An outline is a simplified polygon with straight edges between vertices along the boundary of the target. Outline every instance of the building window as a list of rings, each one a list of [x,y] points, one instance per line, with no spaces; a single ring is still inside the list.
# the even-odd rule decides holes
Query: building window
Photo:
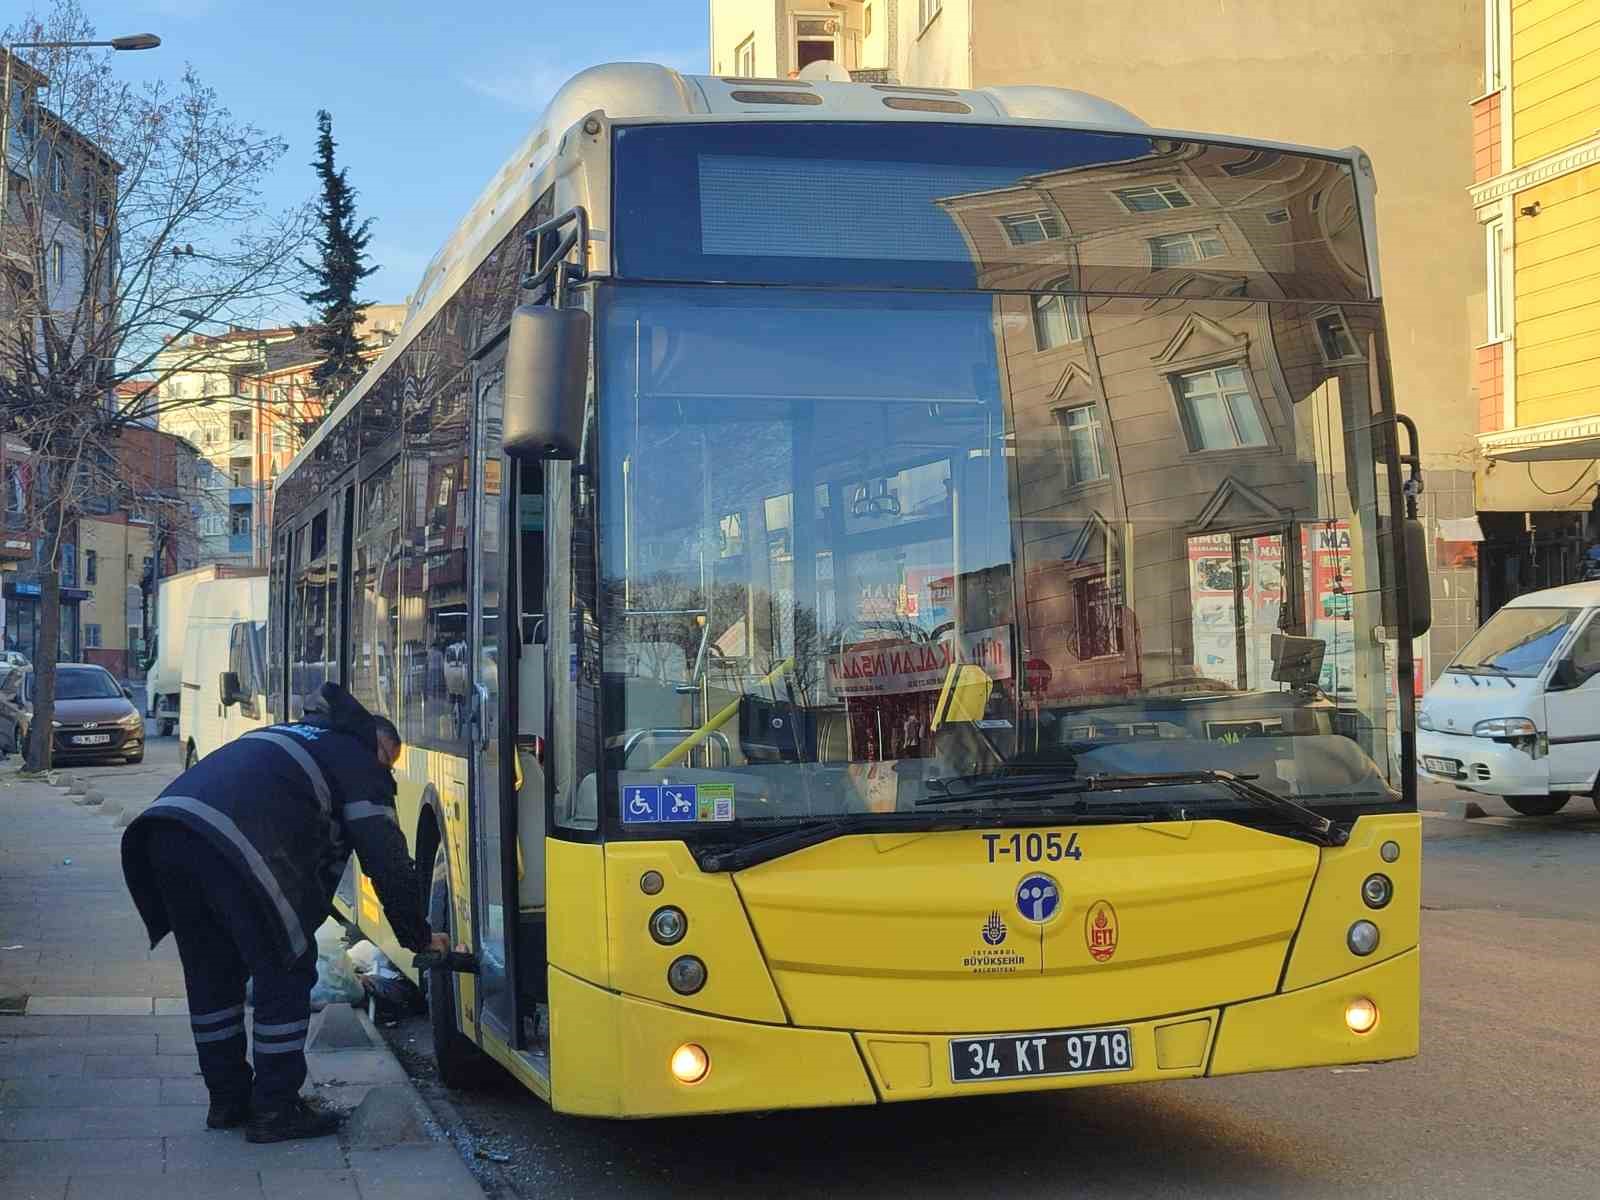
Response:
[[[98,648],[102,646],[102,639],[101,626],[96,623],[85,623],[82,628],[82,641],[85,648]]]
[[[289,441],[287,433],[281,429],[273,431],[272,438],[272,447],[275,452],[283,452],[288,450],[289,446]]]
[[[1176,380],[1183,423],[1191,451],[1213,450],[1265,446],[1269,444],[1263,419],[1249,388],[1246,373],[1241,366],[1224,366],[1179,375]]]
[[[1343,314],[1338,308],[1316,315],[1315,322],[1319,348],[1325,363],[1332,364],[1361,360],[1362,356]]]
[[[1093,482],[1106,477],[1101,426],[1096,405],[1089,404],[1065,409],[1057,414],[1065,441],[1068,482],[1075,485]]]
[[[60,286],[64,281],[64,247],[60,241],[54,241],[50,247],[49,270],[51,285]]]
[[[1277,225],[1287,223],[1290,219],[1290,214],[1287,208],[1280,207],[1268,210],[1264,214],[1264,219],[1268,225]]]
[[[1251,174],[1269,168],[1281,159],[1281,151],[1259,150],[1249,153],[1245,158],[1221,165],[1223,172],[1234,177]]]
[[[234,441],[246,440],[251,437],[252,427],[251,413],[247,410],[238,410],[230,413],[230,439]]]
[[[1501,89],[1505,79],[1502,15],[1503,0],[1485,0],[1485,34],[1484,93],[1488,94]]]
[[[1057,240],[1063,236],[1059,219],[1054,213],[1043,211],[1003,215],[998,218],[1011,246],[1021,246],[1048,240]]]
[[[251,515],[248,508],[241,506],[234,506],[230,511],[229,531],[231,535],[240,536],[248,536],[251,531]]]
[[[1185,264],[1223,256],[1227,247],[1216,230],[1198,230],[1174,234],[1158,235],[1149,239],[1152,269],[1159,269],[1180,266]]]
[[[735,54],[735,74],[740,77],[751,78],[755,76],[755,36],[752,32],[745,40],[738,45]]]
[[[93,585],[97,583],[97,573],[98,559],[97,552],[93,550],[85,550],[84,555],[85,580],[88,585]]]
[[[232,485],[236,487],[250,486],[253,481],[252,464],[248,457],[230,458],[229,473]]]
[[[1485,224],[1487,341],[1493,342],[1505,340],[1510,332],[1509,302],[1507,285],[1505,224],[1502,219],[1497,218]]]
[[[1120,654],[1122,649],[1121,622],[1122,599],[1119,573],[1113,572],[1076,580],[1073,586],[1075,644],[1074,648],[1077,659],[1084,660]]]
[[[919,0],[919,31],[924,30],[939,13],[942,9],[942,0]]]
[[[63,160],[59,154],[52,154],[51,158],[50,181],[52,193],[60,194],[65,188],[65,168]]]
[[[1193,202],[1182,188],[1173,182],[1119,189],[1114,193],[1119,201],[1129,213],[1145,213],[1192,207]]]
[[[863,37],[871,37],[873,30],[873,5],[867,4],[864,9],[863,20]]]
[[[1051,293],[1032,296],[1032,314],[1037,349],[1044,351],[1083,340],[1081,299],[1077,297]]]

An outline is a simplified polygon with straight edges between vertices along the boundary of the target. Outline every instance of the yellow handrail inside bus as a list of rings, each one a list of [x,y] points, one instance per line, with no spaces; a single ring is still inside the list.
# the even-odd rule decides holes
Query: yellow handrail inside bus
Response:
[[[738,712],[742,696],[734,700],[709,718],[705,723],[688,735],[664,756],[650,765],[652,770],[660,769],[674,764],[725,724]],[[758,682],[757,687],[769,685],[794,665],[794,657],[790,656],[782,661]]]

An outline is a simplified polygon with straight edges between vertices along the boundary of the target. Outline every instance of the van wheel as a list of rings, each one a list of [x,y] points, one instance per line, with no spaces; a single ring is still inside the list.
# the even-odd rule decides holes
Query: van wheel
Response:
[[[187,770],[193,767],[197,762],[197,756],[194,744],[191,742],[186,744],[184,752],[183,769]]]
[[[494,1076],[494,1062],[459,1030],[457,1023],[458,996],[454,973],[443,969],[427,970],[426,988],[436,1063],[440,1079],[447,1087],[468,1090],[484,1087]],[[441,843],[435,855],[428,911],[429,924],[436,931],[449,931],[454,945],[456,938],[452,920],[445,846]]]
[[[167,719],[159,721],[159,736],[165,737],[172,735],[176,728],[176,724],[175,720]]]
[[[1562,809],[1571,797],[1567,794],[1553,794],[1546,796],[1508,796],[1503,798],[1508,806],[1522,816],[1536,817],[1553,815]]]

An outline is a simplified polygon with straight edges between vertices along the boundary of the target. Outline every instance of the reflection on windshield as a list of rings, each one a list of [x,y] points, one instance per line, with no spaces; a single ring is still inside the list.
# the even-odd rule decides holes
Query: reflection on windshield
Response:
[[[122,692],[110,675],[102,670],[69,670],[60,670],[56,676],[55,699],[62,700],[106,699],[120,697]]]
[[[1224,769],[1252,776],[1279,795],[1381,797],[1391,767],[1392,687],[1383,649],[1353,630],[1384,623],[1382,591],[1395,579],[1375,533],[1389,503],[1389,478],[1371,467],[1369,372],[1381,346],[1375,309],[1333,310],[1357,357],[1330,364],[1320,333],[1329,310],[1308,304],[1034,294],[887,294],[624,285],[609,289],[601,314],[602,577],[603,681],[611,811],[630,823],[776,820],[909,810],[941,780],[1021,763],[1069,764],[1082,774]]]
[[[1454,671],[1481,671],[1522,677],[1535,677],[1549,660],[1580,613],[1579,609],[1538,607],[1509,607],[1498,610],[1478,631],[1457,656],[1448,669]]]

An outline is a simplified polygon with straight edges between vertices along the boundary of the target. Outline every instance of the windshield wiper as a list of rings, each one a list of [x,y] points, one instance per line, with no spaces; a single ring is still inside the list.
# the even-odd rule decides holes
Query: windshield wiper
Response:
[[[1308,834],[1318,845],[1341,846],[1348,840],[1348,831],[1301,803],[1253,783],[1254,775],[1245,776],[1217,768],[1169,773],[1074,776],[1064,771],[1059,775],[1037,773],[1015,774],[996,773],[944,781],[947,793],[918,799],[918,806],[959,804],[968,800],[1003,797],[1020,799],[1036,795],[1067,795],[1207,784],[1219,785],[1239,798],[1277,813]],[[962,783],[962,791],[952,793],[948,791],[949,783]]]
[[[835,819],[805,823],[770,834],[727,850],[706,852],[698,856],[701,869],[708,872],[737,871],[824,842],[841,835],[850,828],[850,822]]]

